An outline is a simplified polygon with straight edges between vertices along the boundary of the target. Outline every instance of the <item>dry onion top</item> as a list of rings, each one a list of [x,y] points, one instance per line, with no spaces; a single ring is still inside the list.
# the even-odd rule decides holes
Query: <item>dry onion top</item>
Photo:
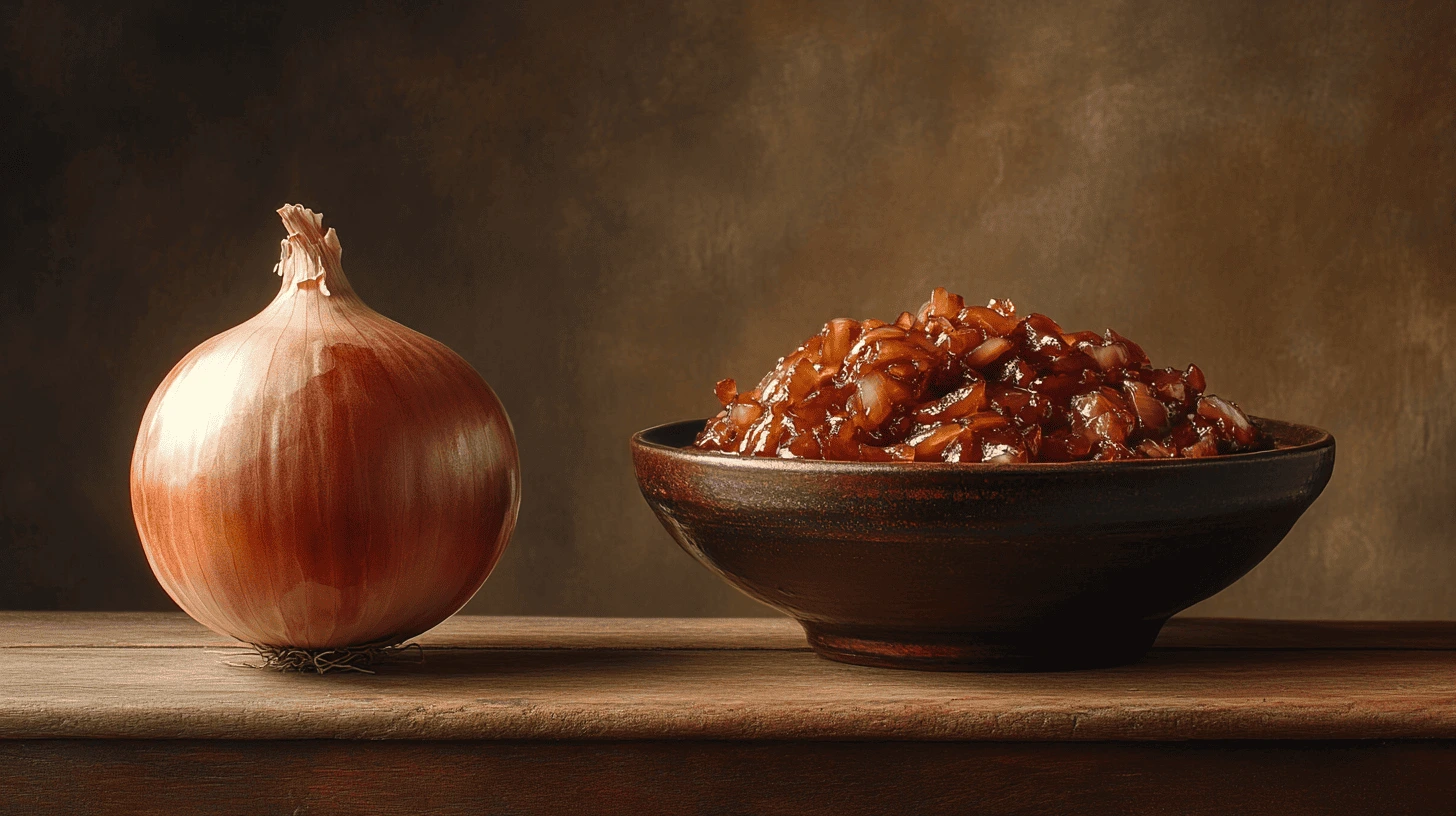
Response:
[[[718,381],[715,391],[723,408],[696,438],[696,448],[748,456],[840,460],[1016,463],[1212,456],[1267,447],[1267,439],[1236,404],[1206,393],[1204,373],[1191,363],[1186,369],[1152,368],[1141,346],[1115,332],[1068,332],[1044,314],[1019,317],[1010,300],[991,300],[985,307],[965,306],[963,298],[939,287],[916,313],[904,312],[893,322],[836,318],[775,366],[752,391],[740,394],[733,379]]]

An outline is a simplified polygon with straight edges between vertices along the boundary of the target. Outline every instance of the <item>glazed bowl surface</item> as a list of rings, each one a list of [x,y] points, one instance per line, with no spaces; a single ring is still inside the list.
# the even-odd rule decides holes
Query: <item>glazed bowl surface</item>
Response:
[[[874,463],[752,458],[697,450],[690,445],[706,420],[682,421],[645,430],[632,437],[631,448],[640,489],[661,522],[685,550],[741,591],[799,620],[817,654],[844,662],[895,668],[1000,671],[1059,670],[1122,665],[1142,658],[1167,618],[1231,585],[1268,555],[1325,487],[1333,470],[1335,443],[1331,434],[1309,426],[1252,418],[1276,443],[1271,450],[1198,459],[1014,464]]]

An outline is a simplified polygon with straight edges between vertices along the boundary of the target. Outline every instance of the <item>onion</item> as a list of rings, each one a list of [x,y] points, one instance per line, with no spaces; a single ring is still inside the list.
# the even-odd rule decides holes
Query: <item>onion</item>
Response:
[[[889,416],[893,407],[892,397],[889,393],[891,386],[887,378],[877,373],[871,373],[860,380],[856,385],[856,395],[862,408],[866,428],[875,428],[880,426]]]
[[[397,644],[436,625],[465,604],[487,578],[509,540],[518,513],[520,490],[518,452],[510,422],[494,393],[466,361],[440,343],[387,319],[363,304],[343,275],[336,232],[322,230],[322,215],[291,204],[279,210],[288,233],[276,271],[283,278],[279,293],[260,314],[194,348],[166,376],[146,408],[131,463],[131,495],[135,521],[150,565],[166,592],[194,619],[220,633],[269,649],[327,650]]]
[[[818,387],[820,378],[813,365],[806,357],[798,361],[791,370],[787,385],[788,398],[791,403],[797,404]]]
[[[935,402],[920,408],[915,417],[922,422],[942,422],[960,417],[978,411],[986,405],[986,390],[985,383],[979,380],[948,392]]]
[[[1070,332],[1041,312],[1018,318],[1010,300],[991,300],[988,305],[967,307],[960,297],[938,287],[916,314],[901,312],[894,321],[835,319],[776,364],[753,391],[739,395],[732,381],[721,381],[716,392],[723,411],[706,423],[693,442],[696,449],[745,455],[837,460],[898,459],[905,453],[895,445],[908,446],[916,460],[951,462],[1015,459],[1041,461],[1175,457],[1232,453],[1267,446],[1269,441],[1237,405],[1204,395],[1205,379],[1198,367],[1152,369],[1142,348],[1116,332]],[[982,412],[1005,427],[977,431]],[[940,427],[953,424],[965,427],[954,438]]]
[[[955,317],[964,307],[964,300],[960,295],[949,293],[944,287],[938,287],[933,290],[926,316]]]
[[[736,398],[738,393],[735,379],[727,378],[717,382],[715,386],[715,393],[719,400],[721,405],[726,409]]]
[[[1099,391],[1076,396],[1071,399],[1070,406],[1077,416],[1089,441],[1095,444],[1102,441],[1110,441],[1120,444],[1126,441],[1134,428],[1137,417],[1123,405],[1115,392],[1104,389]]]
[[[1195,364],[1190,363],[1183,375],[1184,382],[1195,392],[1201,394],[1206,388],[1206,381],[1205,376],[1199,367]]]
[[[1168,458],[1173,457],[1176,453],[1176,449],[1171,448],[1152,439],[1145,439],[1138,444],[1136,449],[1140,452],[1147,458]]]
[[[967,307],[958,314],[957,319],[960,323],[980,328],[990,336],[1004,336],[1010,334],[1015,328],[1018,321],[1013,317],[988,307]]]
[[[1206,395],[1199,399],[1195,409],[1197,415],[1221,425],[1232,436],[1234,441],[1241,445],[1253,444],[1257,436],[1257,432],[1248,418],[1237,406],[1215,395]]]
[[[1063,329],[1047,316],[1034,313],[1017,324],[1020,346],[1023,354],[1034,357],[1038,362],[1049,362],[1067,355],[1068,347],[1062,338]]]
[[[906,337],[906,331],[898,326],[892,325],[886,325],[869,331],[862,336],[859,341],[862,344],[871,344],[885,340],[896,340]]]
[[[912,443],[907,438],[907,443],[912,444],[915,452],[916,460],[932,461],[938,458],[948,445],[962,434],[963,429],[959,424],[950,423],[938,426],[926,433],[923,438]]]
[[[1127,347],[1119,343],[1111,343],[1104,345],[1086,344],[1079,349],[1091,357],[1103,371],[1110,371],[1117,368],[1125,367],[1129,361],[1129,353]]]
[[[984,368],[1002,356],[1013,348],[1013,343],[1003,337],[998,336],[989,338],[970,351],[966,359],[966,366],[977,369]]]
[[[1122,385],[1131,402],[1132,407],[1138,418],[1139,425],[1147,432],[1160,434],[1167,430],[1170,418],[1167,407],[1154,396],[1150,387],[1142,382],[1127,379]]]
[[[828,366],[836,366],[842,363],[856,339],[859,331],[859,327],[856,321],[845,318],[839,318],[830,321],[825,327],[823,334],[824,340],[822,355],[822,362]]]

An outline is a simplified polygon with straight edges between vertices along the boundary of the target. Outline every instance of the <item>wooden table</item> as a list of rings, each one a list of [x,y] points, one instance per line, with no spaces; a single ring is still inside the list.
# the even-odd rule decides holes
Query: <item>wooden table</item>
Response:
[[[1112,813],[1456,813],[1456,623],[1349,623],[1175,620],[1143,663],[1122,669],[1039,675],[936,674],[849,667],[814,657],[795,624],[781,619],[588,619],[457,617],[419,639],[426,660],[365,675],[286,675],[247,667],[249,652],[176,614],[0,613],[0,813],[511,813]]]

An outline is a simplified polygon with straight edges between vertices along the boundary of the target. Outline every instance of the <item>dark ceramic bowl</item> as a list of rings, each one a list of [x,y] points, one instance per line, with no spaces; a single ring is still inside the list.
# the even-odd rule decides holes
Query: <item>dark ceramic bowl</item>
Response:
[[[1005,671],[1092,668],[1135,662],[1144,655],[1167,618],[1225,588],[1253,568],[1277,545],[1330,479],[1336,446],[1331,435],[1316,428],[1254,418],[1277,443],[1273,450],[1202,459],[1041,464],[892,464],[746,458],[688,448],[705,421],[678,422],[640,432],[630,441],[639,485],[651,508],[684,549],[742,591],[798,619],[819,655],[844,662],[896,668]]]

